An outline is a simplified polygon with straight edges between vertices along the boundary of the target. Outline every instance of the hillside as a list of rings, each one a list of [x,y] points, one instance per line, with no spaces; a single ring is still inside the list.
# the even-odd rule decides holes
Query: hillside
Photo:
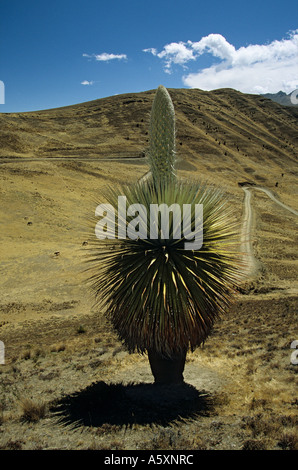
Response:
[[[149,171],[146,160],[149,114],[155,91],[114,96],[63,108],[27,113],[0,114],[0,219],[1,223],[0,268],[0,339],[5,345],[5,364],[0,364],[0,449],[106,449],[110,450],[281,449],[297,449],[297,365],[291,363],[291,343],[297,339],[297,192],[298,110],[294,107],[285,107],[258,95],[246,95],[227,88],[207,93],[199,90],[170,89],[177,120],[177,148],[180,177],[211,182],[223,189],[239,223],[239,242],[244,255],[251,259],[253,267],[225,318],[218,322],[206,344],[188,356],[185,371],[186,387],[172,393],[154,388],[147,357],[128,353],[109,326],[104,306],[95,306],[86,285],[85,261],[88,250],[86,221],[104,198],[106,186],[134,182]]]
[[[298,135],[297,124],[298,110],[294,108],[285,108],[258,95],[247,95],[228,89],[222,89],[211,92],[180,89],[170,91],[174,103],[177,119],[177,148],[180,159],[193,165],[204,172],[214,171],[231,179],[237,174],[240,179],[247,178],[257,182],[269,182],[269,178],[278,179],[282,173],[292,174],[296,170]],[[0,114],[0,157],[43,158],[93,158],[134,157],[144,155],[148,139],[147,131],[149,114],[154,90],[142,93],[122,95],[97,100],[63,108],[27,113]]]

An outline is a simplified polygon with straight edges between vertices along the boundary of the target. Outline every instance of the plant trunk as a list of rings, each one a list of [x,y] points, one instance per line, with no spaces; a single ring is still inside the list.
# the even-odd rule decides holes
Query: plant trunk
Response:
[[[152,373],[154,377],[156,384],[178,384],[184,382],[183,373],[185,365],[187,351],[177,354],[171,358],[167,358],[153,350],[148,350],[148,357]]]

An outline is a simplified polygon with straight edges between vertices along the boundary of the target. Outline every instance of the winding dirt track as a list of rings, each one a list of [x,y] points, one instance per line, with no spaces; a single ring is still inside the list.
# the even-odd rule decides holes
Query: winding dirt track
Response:
[[[251,193],[249,187],[242,187],[245,194],[244,203],[244,212],[242,229],[241,236],[241,251],[243,255],[246,266],[246,274],[250,276],[255,275],[259,268],[259,261],[255,258],[254,253],[251,237],[252,228],[253,224],[253,215],[251,201]]]
[[[145,160],[146,158],[145,156],[135,155],[120,155],[118,156],[113,156],[98,158],[100,157],[67,157],[69,156],[63,157],[42,157],[38,158],[34,157],[23,158],[13,157],[0,157],[0,164],[10,163],[14,163],[21,162],[19,163],[37,162],[41,162],[62,161],[69,161],[73,162],[86,161],[95,161],[99,162],[103,161],[107,161],[111,162],[114,161]]]
[[[270,190],[263,187],[256,186],[252,188],[254,189],[265,192],[274,202],[278,204],[285,209],[293,213],[293,214],[298,216],[298,211],[297,211],[290,207],[284,204],[275,197]]]
[[[292,208],[284,204],[275,197],[269,189],[263,187],[255,186],[250,187],[244,186],[242,188],[245,194],[244,203],[244,212],[242,229],[241,238],[241,250],[245,259],[247,270],[247,275],[252,276],[256,275],[260,268],[261,268],[261,264],[258,259],[254,255],[253,244],[251,235],[253,231],[253,222],[254,224],[253,212],[251,202],[251,189],[261,191],[268,195],[269,198],[279,205],[284,209],[289,211],[293,214],[297,216],[298,212]]]

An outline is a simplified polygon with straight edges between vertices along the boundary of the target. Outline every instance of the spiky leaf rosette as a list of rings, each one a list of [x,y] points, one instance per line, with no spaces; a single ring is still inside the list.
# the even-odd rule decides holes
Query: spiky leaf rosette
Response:
[[[127,199],[127,207],[137,202],[142,204],[147,209],[138,215],[138,225],[135,229],[147,229],[148,238],[104,239],[98,240],[93,233],[90,239],[89,280],[99,302],[103,300],[107,303],[107,312],[121,340],[125,342],[130,352],[138,351],[142,353],[152,348],[161,354],[169,356],[189,348],[193,350],[205,340],[210,332],[215,319],[225,312],[231,301],[238,281],[240,264],[235,249],[237,242],[237,229],[232,212],[227,207],[224,197],[218,190],[181,181],[176,181],[175,185],[167,183],[157,185],[153,182],[145,182],[110,190],[107,199],[115,209],[117,223],[117,195],[124,195]],[[182,213],[183,204],[203,204],[204,215],[203,226],[203,246],[197,250],[185,250],[185,239],[182,233],[177,239],[177,224],[173,217],[169,219],[169,238],[159,229],[157,238],[150,238],[149,216],[150,204],[163,204],[179,204]],[[120,220],[128,230],[132,217]],[[194,220],[189,228],[195,231]],[[106,236],[115,236],[108,231]]]
[[[158,181],[165,179],[171,179],[175,178],[175,121],[175,113],[173,104],[170,96],[167,90],[164,86],[160,85],[157,89],[151,109],[149,129],[149,144],[148,157],[151,173],[153,180]]]

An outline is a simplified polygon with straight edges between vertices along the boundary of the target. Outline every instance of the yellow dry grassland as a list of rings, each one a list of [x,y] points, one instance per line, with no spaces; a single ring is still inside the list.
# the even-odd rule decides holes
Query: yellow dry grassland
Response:
[[[250,228],[250,242],[259,268],[243,285],[227,315],[216,323],[211,335],[203,346],[188,355],[184,373],[185,384],[173,389],[154,386],[147,355],[128,354],[108,322],[104,305],[96,307],[87,286],[84,261],[88,250],[86,220],[104,198],[106,186],[121,183],[133,183],[148,171],[146,159],[149,114],[154,92],[116,96],[59,109],[18,114],[0,114],[0,215],[1,233],[0,256],[0,340],[5,345],[4,364],[0,364],[0,448],[11,450],[33,449],[186,450],[297,450],[297,365],[293,359],[292,341],[298,340],[297,319],[297,147],[298,138],[297,110],[279,105],[259,96],[241,94],[233,90],[202,91],[170,89],[177,120],[178,174],[185,179],[208,181],[224,189],[241,228],[245,217],[245,193],[240,183],[245,183],[251,193],[252,222]],[[275,198],[294,211],[289,211],[256,187],[267,188]]]

